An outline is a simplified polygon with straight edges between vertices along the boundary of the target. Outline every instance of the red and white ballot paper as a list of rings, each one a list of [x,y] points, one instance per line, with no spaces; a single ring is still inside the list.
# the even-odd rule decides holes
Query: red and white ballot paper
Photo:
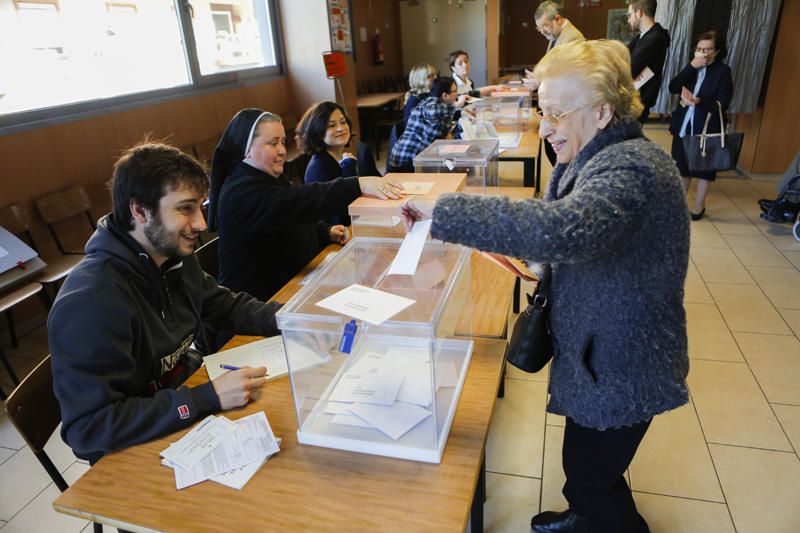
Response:
[[[205,481],[209,480],[240,490],[267,460],[271,456],[278,452],[280,440],[275,437],[264,412],[259,412],[235,421],[230,420],[223,416],[209,416],[183,437],[161,452],[161,464],[174,470],[177,490]]]

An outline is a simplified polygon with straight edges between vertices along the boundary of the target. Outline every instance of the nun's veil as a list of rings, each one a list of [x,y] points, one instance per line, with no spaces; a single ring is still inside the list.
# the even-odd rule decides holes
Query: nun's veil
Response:
[[[265,112],[256,108],[248,108],[240,111],[235,115],[226,128],[213,153],[211,165],[208,216],[208,231],[216,231],[218,227],[217,212],[220,192],[224,181],[230,174],[236,165],[245,158],[246,152],[254,134],[256,124]]]

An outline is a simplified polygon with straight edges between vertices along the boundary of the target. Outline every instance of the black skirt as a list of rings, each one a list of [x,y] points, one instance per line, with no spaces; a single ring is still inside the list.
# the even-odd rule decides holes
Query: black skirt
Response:
[[[673,135],[671,154],[672,157],[675,161],[682,177],[693,177],[708,181],[714,181],[716,178],[716,172],[691,172],[690,173],[682,139],[682,138],[677,135]]]

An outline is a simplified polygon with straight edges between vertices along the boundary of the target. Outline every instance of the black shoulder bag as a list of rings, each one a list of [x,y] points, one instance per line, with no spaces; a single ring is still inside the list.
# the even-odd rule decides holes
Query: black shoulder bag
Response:
[[[553,347],[549,323],[551,271],[550,265],[545,265],[545,269],[533,294],[527,294],[528,306],[519,316],[513,329],[509,343],[506,359],[510,364],[526,372],[535,373],[542,369],[553,356]]]

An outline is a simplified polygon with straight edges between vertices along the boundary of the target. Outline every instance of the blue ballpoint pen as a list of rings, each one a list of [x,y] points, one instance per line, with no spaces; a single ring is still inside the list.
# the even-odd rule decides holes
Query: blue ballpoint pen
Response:
[[[241,367],[230,365],[224,364],[220,364],[220,368],[227,370],[235,371],[243,369]]]

